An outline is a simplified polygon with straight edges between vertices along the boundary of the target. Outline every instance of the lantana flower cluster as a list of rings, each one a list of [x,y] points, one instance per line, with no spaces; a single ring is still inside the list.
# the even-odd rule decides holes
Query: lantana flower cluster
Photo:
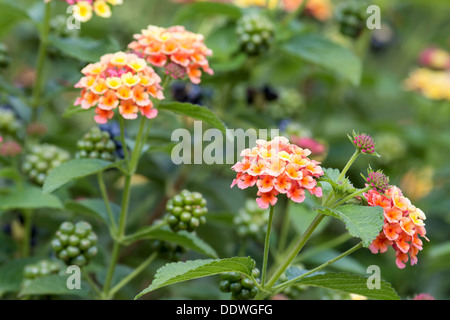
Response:
[[[307,14],[313,17],[318,20],[323,21],[329,20],[333,14],[333,8],[330,0],[308,0],[305,6],[305,10]],[[281,0],[284,10],[291,12],[296,10],[305,0]]]
[[[418,92],[428,99],[433,100],[450,100],[450,53],[444,49],[436,48],[427,48],[420,53],[419,58],[419,67],[410,72],[404,83],[405,90]]]
[[[157,73],[148,65],[145,60],[131,53],[118,52],[113,54],[107,54],[101,57],[100,62],[89,64],[82,70],[83,76],[74,87],[82,89],[81,96],[75,101],[75,105],[79,105],[84,109],[95,107],[96,116],[94,118],[96,122],[101,124],[105,123],[114,116],[114,110],[118,109],[122,117],[126,119],[137,119],[139,111],[144,116],[150,119],[156,117],[157,111],[153,106],[152,98],[160,100],[164,99],[162,88],[160,85],[161,79]]]
[[[213,75],[213,71],[210,67],[207,57],[212,55],[212,50],[208,49],[204,43],[204,35],[189,32],[182,26],[174,26],[166,28],[151,25],[146,29],[142,30],[142,33],[134,35],[135,41],[131,42],[128,46],[132,51],[144,59],[150,64],[156,67],[165,67],[166,73],[176,78],[183,78],[186,74],[192,83],[196,84],[200,83],[201,79],[202,71]]]
[[[384,210],[384,225],[382,230],[378,236],[369,247],[372,253],[385,253],[390,245],[394,248],[396,257],[396,265],[401,269],[405,268],[405,264],[409,259],[412,266],[418,262],[417,256],[418,252],[424,247],[421,238],[429,240],[425,235],[426,231],[424,221],[426,217],[422,210],[412,205],[409,199],[403,195],[401,190],[395,186],[390,186],[383,194],[373,189],[364,194],[368,202],[369,206],[381,206]]]
[[[61,0],[74,7],[73,8],[72,13],[75,18],[81,22],[85,22],[89,21],[92,17],[94,12],[98,16],[104,18],[108,18],[112,15],[111,6],[121,5],[123,2],[123,0]],[[46,4],[52,0],[45,0]]]
[[[406,90],[419,92],[421,94],[425,97],[431,100],[450,100],[450,72],[443,70],[434,70],[426,68],[417,68],[409,74],[408,78],[404,82],[404,86]]]
[[[235,164],[232,169],[237,172],[237,176],[233,181],[231,187],[237,185],[241,190],[256,185],[258,189],[256,201],[260,208],[265,209],[276,204],[278,194],[286,194],[293,202],[302,203],[305,199],[305,190],[318,197],[322,197],[322,188],[318,187],[316,179],[324,174],[319,162],[307,158],[312,152],[307,149],[303,149],[294,144],[290,144],[288,139],[284,137],[275,137],[272,141],[256,140],[257,146],[250,149],[246,149],[241,152],[243,159]]]

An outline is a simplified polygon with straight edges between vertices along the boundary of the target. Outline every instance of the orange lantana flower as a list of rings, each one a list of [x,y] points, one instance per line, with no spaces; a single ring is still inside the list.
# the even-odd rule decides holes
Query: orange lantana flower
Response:
[[[378,236],[369,247],[372,253],[386,252],[390,245],[396,250],[396,265],[402,270],[409,259],[412,266],[418,262],[417,254],[423,247],[421,238],[428,239],[425,235],[426,233],[424,221],[426,217],[422,210],[412,205],[408,198],[403,195],[401,190],[395,186],[391,186],[386,190],[384,194],[373,189],[364,194],[368,202],[369,206],[381,206],[384,210],[384,224],[383,229]]]
[[[135,41],[131,42],[128,46],[135,53],[143,58],[150,64],[156,67],[161,67],[165,68],[166,73],[175,78],[183,78],[187,75],[192,83],[198,84],[201,80],[202,71],[210,74],[214,74],[206,57],[212,55],[212,51],[205,46],[204,41],[204,37],[200,34],[196,34],[188,31],[182,26],[173,26],[169,28],[164,28],[151,25],[140,34],[134,35]]]
[[[104,55],[98,63],[89,64],[82,70],[83,76],[75,86],[82,89],[80,97],[75,101],[75,105],[80,105],[82,109],[96,108],[96,115],[94,118],[97,123],[105,123],[114,116],[114,110],[118,109],[121,116],[127,119],[133,119],[137,118],[139,112],[144,116],[148,118],[154,118],[157,114],[157,110],[153,108],[152,98],[160,100],[165,99],[160,85],[161,79],[152,68],[147,65],[145,61],[134,54],[121,52],[116,53]]]
[[[246,149],[241,152],[243,159],[235,164],[232,169],[238,173],[231,186],[237,185],[239,188],[244,189],[256,185],[258,189],[256,200],[260,208],[265,209],[276,204],[278,194],[286,194],[292,201],[300,203],[304,201],[305,197],[305,190],[318,197],[322,197],[322,189],[318,187],[316,179],[324,174],[319,162],[309,159],[308,156],[311,152],[307,149],[303,149],[294,144],[290,144],[288,139],[284,137],[276,137],[271,141],[257,140],[257,146],[251,149]]]

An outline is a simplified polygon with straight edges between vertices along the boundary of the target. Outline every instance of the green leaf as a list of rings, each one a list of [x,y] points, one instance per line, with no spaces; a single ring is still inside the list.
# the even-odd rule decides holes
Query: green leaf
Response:
[[[110,37],[99,39],[85,37],[73,38],[60,38],[50,34],[49,39],[50,44],[52,45],[68,56],[77,59],[81,61],[90,63],[99,61],[100,57],[108,53],[120,51],[120,45],[116,40]]]
[[[137,299],[147,293],[165,286],[181,282],[218,274],[226,272],[236,272],[251,276],[251,273],[254,266],[254,260],[249,257],[232,257],[234,258],[218,259],[214,260],[210,259],[204,260],[192,260],[184,262],[169,263],[157,270],[155,277],[151,285],[145,289],[134,298]]]
[[[196,2],[191,4],[183,6],[177,13],[175,16],[173,24],[179,24],[187,20],[193,19],[197,19],[199,15],[207,16],[209,17],[213,15],[221,15],[226,16],[233,19],[238,19],[242,14],[242,9],[234,5],[230,4],[215,2]]]
[[[39,260],[39,258],[27,258],[25,259],[21,259],[13,260],[4,264],[0,266],[0,297],[6,293],[15,292],[19,292],[23,278],[23,270],[26,265],[33,263]]]
[[[73,159],[63,163],[57,167],[51,170],[48,175],[44,182],[43,191],[47,193],[50,193],[61,187],[67,183],[74,180],[82,178],[86,176],[101,172],[105,170],[110,168],[117,167],[121,162],[113,162],[106,161],[99,159]]]
[[[131,237],[133,240],[140,239],[155,239],[175,243],[183,247],[196,251],[205,255],[212,258],[217,258],[217,254],[214,249],[205,242],[200,238],[194,234],[184,230],[177,232],[173,232],[167,227],[155,228],[151,226],[150,227],[142,229],[136,232],[136,238],[132,234]]]
[[[69,289],[67,285],[68,276],[60,275],[47,275],[49,276],[40,277],[32,280],[25,286],[22,289],[19,293],[19,298],[28,295],[66,295],[87,296],[89,293],[88,285],[82,281],[79,289]]]
[[[364,276],[345,273],[326,273],[324,274],[313,275],[302,279],[294,283],[296,284],[312,286],[335,290],[365,296],[368,298],[384,300],[396,300],[400,299],[397,293],[388,282],[380,279],[380,289],[375,288],[371,289],[368,288],[368,276]]]
[[[59,198],[53,195],[48,194],[44,193],[41,189],[35,186],[29,185],[25,185],[24,187],[12,189],[9,193],[5,194],[0,194],[0,210],[26,209],[50,208],[55,209],[63,209],[63,206]]]
[[[0,37],[7,33],[12,26],[16,23],[20,21],[25,19],[29,19],[28,13],[16,3],[12,1],[0,1]]]
[[[339,176],[340,172],[338,169],[328,168],[324,168],[323,171],[324,171],[324,175],[320,177],[320,182],[324,196],[328,195],[337,185],[337,179]]]
[[[368,247],[381,231],[384,223],[383,208],[379,206],[370,207],[350,204],[351,205],[344,205],[337,208],[318,208],[318,210],[324,214],[332,216],[341,220],[345,223],[347,229],[352,236],[357,237],[361,239],[364,247]]]
[[[288,40],[283,46],[283,50],[293,56],[327,69],[337,74],[354,85],[358,85],[360,83],[362,71],[362,65],[361,61],[351,50],[318,35],[297,35]]]
[[[104,202],[102,199],[83,199],[78,201],[70,200],[64,203],[66,209],[74,212],[101,219],[108,225],[110,224],[109,216]],[[114,217],[116,222],[118,222],[118,218],[120,213],[121,208],[116,204],[110,202],[110,206]]]
[[[17,169],[18,168],[10,167],[5,167],[0,169],[0,178],[5,178],[14,180],[19,181],[21,178],[21,176]]]
[[[217,117],[218,116],[206,107],[196,105],[188,103],[172,102],[164,102],[158,105],[158,109],[165,110],[191,117],[197,120],[200,120],[218,129],[224,133],[226,132],[226,128],[223,122]]]

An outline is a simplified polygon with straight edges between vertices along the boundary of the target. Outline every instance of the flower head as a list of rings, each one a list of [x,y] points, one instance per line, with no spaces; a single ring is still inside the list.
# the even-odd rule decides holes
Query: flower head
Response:
[[[111,6],[121,5],[123,2],[123,0],[61,0],[66,2],[69,5],[73,6],[72,12],[74,17],[81,22],[85,22],[89,21],[92,17],[94,13],[98,16],[104,18],[108,18],[112,15]],[[45,4],[52,0],[44,0]]]
[[[240,155],[244,157],[231,168],[238,173],[231,186],[237,185],[241,190],[256,185],[258,189],[256,200],[260,208],[265,209],[276,204],[278,194],[286,194],[288,198],[299,203],[303,202],[305,198],[305,190],[318,197],[322,197],[322,189],[318,187],[315,179],[324,174],[319,162],[307,158],[312,153],[307,149],[303,149],[294,144],[290,144],[287,138],[283,137],[276,137],[271,141],[257,140],[257,146],[250,149],[244,149]]]
[[[404,82],[404,86],[405,90],[410,91],[418,92],[426,98],[432,100],[450,100],[450,72],[447,70],[437,70],[426,68],[421,67],[416,69],[412,71]]]
[[[427,48],[420,53],[419,60],[420,64],[424,67],[439,70],[450,69],[450,54],[446,51],[439,48]]]
[[[389,188],[389,177],[388,177],[380,170],[374,171],[370,168],[369,167],[367,179],[365,177],[368,186],[372,187],[373,189],[378,191],[382,193]]]
[[[350,140],[354,145],[361,153],[370,154],[376,154],[375,149],[375,144],[373,138],[369,135],[365,133],[359,134],[361,133],[353,132],[353,137],[348,136]]]
[[[309,0],[306,4],[305,10],[307,14],[311,16],[320,21],[325,21],[331,18],[333,10],[332,6],[331,1],[327,0]],[[285,11],[291,12],[296,10],[302,4],[304,0],[282,0],[282,5]]]
[[[157,110],[153,108],[152,98],[160,100],[165,99],[160,85],[161,79],[152,68],[147,65],[145,61],[134,54],[119,52],[117,53],[104,55],[99,62],[87,65],[82,71],[83,76],[74,87],[81,88],[81,96],[75,101],[75,105],[79,105],[84,109],[95,107],[95,121],[102,124],[105,123],[114,116],[114,110],[118,109],[120,114],[127,119],[133,119],[137,118],[139,112],[148,118],[154,118],[157,114]]]
[[[22,149],[21,145],[17,142],[13,140],[8,140],[3,142],[0,146],[0,156],[7,157],[14,157],[21,153]],[[2,142],[2,138],[0,136],[0,143]]]
[[[382,194],[372,188],[364,195],[368,202],[369,206],[381,206],[384,210],[384,225],[382,230],[378,236],[369,247],[372,253],[385,252],[391,245],[396,252],[396,265],[402,270],[409,259],[412,266],[418,262],[417,255],[422,248],[423,244],[421,238],[428,239],[425,235],[426,233],[424,221],[426,217],[423,211],[411,204],[408,198],[403,195],[401,190],[395,186],[391,186]]]
[[[427,293],[421,293],[416,295],[411,299],[414,300],[435,300],[435,298],[431,295]]]
[[[165,68],[169,75],[178,77],[187,75],[192,83],[198,84],[201,80],[202,70],[207,73],[214,74],[206,57],[212,55],[212,51],[205,46],[203,36],[188,31],[182,26],[173,26],[169,28],[164,28],[150,25],[147,29],[142,30],[142,33],[134,36],[135,40],[127,46],[138,55],[142,57],[153,66]],[[174,64],[179,67],[174,74]]]

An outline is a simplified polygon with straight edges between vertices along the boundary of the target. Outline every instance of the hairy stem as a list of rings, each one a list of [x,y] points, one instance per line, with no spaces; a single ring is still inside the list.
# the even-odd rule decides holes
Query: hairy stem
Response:
[[[261,282],[264,286],[265,280],[266,282],[267,267],[269,255],[270,237],[272,225],[273,220],[274,206],[270,206],[269,218],[267,228],[265,239],[264,253],[262,271]]]
[[[36,67],[36,77],[32,93],[32,99],[31,103],[32,109],[32,121],[36,121],[38,113],[38,109],[40,102],[42,89],[44,86],[44,78],[43,71],[47,52],[48,40],[48,36],[50,28],[51,8],[52,3],[50,2],[45,4],[45,10],[43,22],[41,31],[40,36],[40,42],[37,60]]]
[[[359,156],[360,152],[359,150],[355,150],[354,154],[352,156],[349,160],[340,174],[337,180],[338,182],[344,179],[345,175],[351,166],[358,156]]]
[[[326,216],[322,214],[318,214],[304,233],[300,237],[297,241],[295,245],[290,252],[286,257],[282,263],[280,264],[266,284],[265,283],[264,287],[266,291],[270,291],[276,282],[281,276],[289,266],[303,247],[312,234],[313,232],[323,219]],[[261,293],[256,297],[261,299],[268,295],[265,293]]]
[[[311,270],[295,278],[285,282],[277,286],[273,287],[273,290],[277,293],[282,291],[286,288],[293,284],[310,275],[321,270],[335,262],[345,257],[362,247],[362,242],[361,242],[356,245],[350,249],[346,251],[340,255],[330,260]]]
[[[135,268],[133,272],[128,275],[124,278],[116,285],[110,290],[109,294],[111,297],[113,296],[122,288],[132,280],[149,266],[157,256],[157,252],[155,252],[152,254],[136,268]]]

